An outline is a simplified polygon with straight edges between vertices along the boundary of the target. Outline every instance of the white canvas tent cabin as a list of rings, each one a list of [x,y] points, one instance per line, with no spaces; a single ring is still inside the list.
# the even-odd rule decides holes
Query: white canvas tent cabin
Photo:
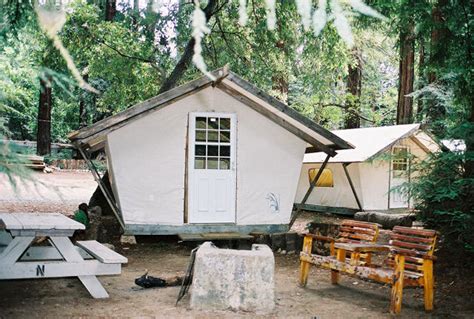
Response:
[[[392,126],[339,130],[331,131],[336,135],[354,145],[354,149],[340,150],[336,156],[330,158],[316,185],[304,203],[301,202],[309,187],[309,179],[314,177],[322,166],[325,158],[324,154],[320,152],[307,153],[304,157],[304,162],[301,172],[295,201],[302,209],[351,215],[358,211],[378,210],[409,209],[413,203],[396,187],[405,182],[409,182],[415,173],[410,170],[413,159],[424,159],[429,153],[439,151],[440,147],[427,133],[420,129],[420,124],[409,124]]]
[[[308,148],[335,155],[337,150],[353,147],[343,140],[224,68],[213,72],[218,80],[212,81],[205,76],[138,104],[124,111],[70,134],[69,138],[87,160],[91,151],[105,149],[113,195],[108,193],[103,184],[99,184],[112,206],[126,233],[137,235],[160,235],[226,232],[248,233],[253,231],[270,232],[285,231],[288,227],[304,154]],[[96,180],[100,180],[95,170],[91,167]]]

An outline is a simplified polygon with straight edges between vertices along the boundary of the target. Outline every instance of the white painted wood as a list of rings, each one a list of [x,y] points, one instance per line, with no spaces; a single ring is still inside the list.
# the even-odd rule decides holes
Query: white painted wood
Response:
[[[50,260],[48,261],[59,260],[63,260],[63,257],[58,251],[55,247],[39,246],[33,246],[28,249],[21,257],[20,261],[44,260]],[[83,259],[92,259],[94,258],[80,247],[74,247],[79,253]]]
[[[410,167],[409,163],[409,159],[406,160],[407,162],[406,170],[395,170],[394,159],[394,153],[396,149],[406,149],[407,152],[410,152],[410,148],[406,145],[402,145],[398,144],[392,148],[392,159],[390,165],[390,183],[388,193],[389,191],[389,208],[405,208],[409,207],[409,199],[407,195],[402,191],[397,188],[409,181]]]
[[[10,233],[9,233],[5,230],[0,230],[0,246],[6,246],[12,241],[12,237]]]
[[[19,262],[15,264],[4,265],[0,264],[0,280],[20,279],[43,278],[78,277],[81,276],[114,275],[120,275],[121,271],[121,264],[104,264],[97,260],[87,260],[80,262],[48,261],[24,262]]]
[[[84,225],[73,220],[59,213],[0,213],[0,217],[6,225],[6,229],[11,230],[81,230],[86,229]]]
[[[194,112],[189,115],[189,135],[188,172],[188,219],[189,223],[235,223],[236,193],[236,143],[237,121],[236,114],[211,112]],[[196,142],[196,117],[209,117],[219,119],[230,119],[231,123],[230,138],[230,143],[208,142]],[[230,146],[230,169],[208,169],[210,168],[198,169],[195,166],[195,148],[198,143],[206,147],[221,146]]]
[[[63,237],[50,237],[52,242],[56,247],[60,253],[68,263],[75,262],[80,262],[84,260],[77,251],[73,245],[69,238]],[[89,292],[93,298],[109,298],[107,293],[99,281],[94,275],[96,273],[92,273],[89,275],[79,275],[78,277],[85,287]]]
[[[128,262],[127,258],[121,255],[100,243],[94,240],[90,240],[88,241],[79,241],[75,244],[81,247],[90,254],[100,261],[104,263],[126,263]]]
[[[0,255],[0,269],[4,265],[14,264],[21,256],[25,250],[29,247],[34,239],[34,237],[15,237],[10,243],[3,251]]]
[[[85,287],[88,290],[92,297],[98,299],[109,298],[109,296],[107,292],[99,281],[96,276],[86,275],[87,276],[81,275],[83,276],[78,276],[79,279]]]
[[[30,229],[26,230],[11,230],[10,232],[13,237],[21,236],[24,237],[30,236],[37,237],[46,237],[53,236],[68,237],[72,237],[74,234],[75,230],[68,230],[46,229],[39,229],[33,230]]]

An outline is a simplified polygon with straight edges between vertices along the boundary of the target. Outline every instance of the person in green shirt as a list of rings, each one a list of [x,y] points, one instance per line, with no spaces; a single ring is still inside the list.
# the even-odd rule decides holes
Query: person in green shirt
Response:
[[[75,211],[73,218],[74,220],[83,224],[86,226],[86,229],[89,225],[88,206],[86,203],[81,203],[78,208],[79,209]]]

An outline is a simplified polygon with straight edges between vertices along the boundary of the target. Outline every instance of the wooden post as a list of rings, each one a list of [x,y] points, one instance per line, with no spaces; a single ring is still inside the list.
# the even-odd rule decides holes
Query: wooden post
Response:
[[[358,207],[361,210],[359,211],[363,211],[363,209],[359,199],[355,190],[355,188],[348,172],[347,167],[347,166],[351,164],[352,163],[345,163],[343,164],[342,164],[344,171],[349,183],[351,189],[357,203]]]
[[[87,164],[93,175],[93,176],[107,201],[114,213],[114,214],[123,230],[125,231],[125,225],[123,220],[122,220],[120,211],[117,205],[112,199],[112,197],[103,183],[101,178],[95,166],[82,148],[79,144],[74,144],[79,151]]]
[[[433,309],[434,293],[434,288],[433,265],[433,261],[431,260],[426,259],[424,260],[423,261],[423,270],[424,292],[424,297],[425,311],[432,311]]]
[[[307,283],[307,280],[310,267],[310,263],[305,261],[301,261],[300,266],[300,275],[299,284],[301,287],[305,287]],[[303,248],[302,252],[311,255],[312,249],[312,237],[310,236],[305,236],[304,239]]]
[[[336,257],[339,262],[345,263],[346,253],[347,252],[343,249],[337,249]],[[331,283],[335,285],[338,284],[339,280],[339,271],[331,269]]]
[[[391,293],[391,299],[390,312],[393,314],[398,314],[401,312],[402,298],[403,292],[404,274],[404,270],[405,256],[396,254],[395,257],[395,271],[394,276]]]
[[[317,175],[315,177],[311,182],[309,187],[301,202],[302,203],[299,203],[296,209],[296,210],[291,218],[289,225],[289,229],[292,229],[291,228],[302,209],[301,207],[305,204],[310,195],[317,183],[331,156],[331,155],[328,154],[325,160],[322,165],[318,171]]]

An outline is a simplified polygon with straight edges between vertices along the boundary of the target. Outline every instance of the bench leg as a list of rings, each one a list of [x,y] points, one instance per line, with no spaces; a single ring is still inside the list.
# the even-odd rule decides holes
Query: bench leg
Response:
[[[300,268],[300,273],[299,284],[301,287],[305,287],[307,283],[308,273],[309,275],[310,264],[309,262],[301,261]]]
[[[309,262],[301,261],[300,268],[300,273],[299,284],[301,287],[305,287],[307,283],[307,280],[309,272],[310,264]],[[312,241],[313,243],[312,237],[308,236],[305,236],[304,238],[302,251],[307,254],[310,255],[312,251]]]
[[[346,256],[346,251],[342,249],[337,249],[336,257],[338,261],[343,262],[345,262]],[[331,283],[335,285],[338,284],[339,280],[339,271],[335,270],[331,270]]]
[[[400,255],[395,255],[395,262],[396,266],[394,276],[391,292],[391,299],[390,312],[393,314],[398,314],[401,312],[402,298],[403,293],[404,271],[404,263],[405,257]]]
[[[97,299],[104,298],[108,298],[109,296],[108,294],[99,281],[96,276],[89,275],[91,276],[80,276],[78,277],[79,279],[87,290],[88,290],[92,297]]]
[[[424,292],[424,299],[425,311],[433,311],[434,291],[433,265],[432,260],[424,260],[423,263],[423,270]]]

